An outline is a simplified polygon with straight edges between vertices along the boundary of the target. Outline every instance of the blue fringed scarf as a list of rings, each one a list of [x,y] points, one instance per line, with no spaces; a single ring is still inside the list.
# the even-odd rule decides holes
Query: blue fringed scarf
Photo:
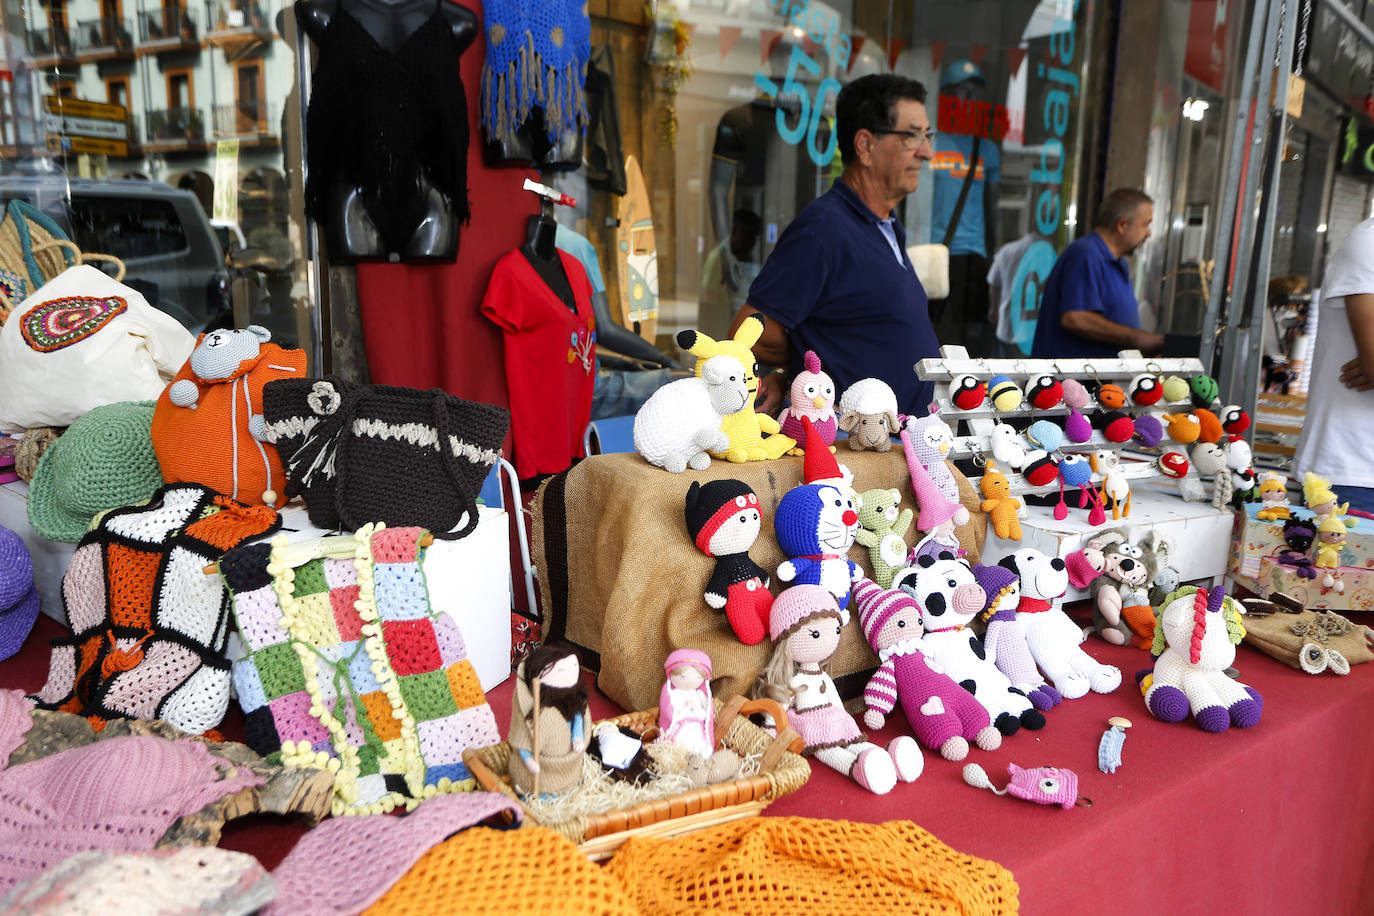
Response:
[[[487,0],[483,3],[487,42],[486,62],[482,80],[482,125],[489,139],[500,140],[510,137],[526,122],[533,107],[542,106],[550,142],[569,130],[585,130],[587,114],[584,96],[585,73],[590,55],[590,24],[585,0]]]

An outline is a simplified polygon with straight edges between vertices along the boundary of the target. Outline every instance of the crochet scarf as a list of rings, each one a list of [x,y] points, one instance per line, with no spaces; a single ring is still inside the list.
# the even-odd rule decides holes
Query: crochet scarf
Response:
[[[514,135],[530,116],[531,107],[542,106],[550,143],[568,131],[584,129],[587,119],[584,89],[590,50],[590,21],[584,0],[547,0],[535,5],[522,0],[486,0],[483,5],[487,42],[486,62],[482,78],[482,126],[489,139],[502,140]]]
[[[80,540],[63,581],[64,605],[73,636],[54,640],[47,683],[35,697],[41,707],[86,715],[98,729],[110,718],[162,719],[190,734],[199,734],[219,724],[228,708],[231,669],[225,653],[229,631],[228,597],[219,579],[203,570],[231,548],[278,529],[280,520],[273,508],[244,505],[197,483],[163,486],[147,504],[114,509]]]
[[[289,544],[284,536],[229,552],[218,566],[233,596],[234,613],[248,656],[234,664],[234,682],[246,721],[246,743],[273,764],[336,768],[333,814],[380,813],[438,794],[477,787],[461,758],[464,750],[500,743],[495,721],[455,622],[431,608],[421,562],[421,528],[387,528],[379,524],[363,526],[355,534]]]

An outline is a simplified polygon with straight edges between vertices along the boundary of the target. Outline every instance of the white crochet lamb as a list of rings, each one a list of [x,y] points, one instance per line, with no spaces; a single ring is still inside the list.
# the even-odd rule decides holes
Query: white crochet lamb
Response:
[[[738,359],[723,354],[707,359],[700,378],[687,378],[667,384],[655,392],[636,414],[633,430],[634,446],[649,463],[675,473],[691,468],[704,471],[710,464],[710,451],[723,452],[729,448],[729,439],[720,427],[725,417],[744,409],[751,397],[745,381],[745,369]]]

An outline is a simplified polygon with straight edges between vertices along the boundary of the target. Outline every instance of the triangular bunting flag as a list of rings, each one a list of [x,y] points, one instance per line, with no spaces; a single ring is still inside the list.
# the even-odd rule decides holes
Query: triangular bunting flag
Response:
[[[1009,47],[1006,52],[1010,75],[1013,77],[1018,73],[1027,55],[1027,49],[1019,47]]]
[[[782,30],[761,30],[759,39],[760,51],[760,62],[765,65],[777,46],[782,36]]]
[[[852,70],[854,65],[859,56],[860,52],[866,41],[866,36],[852,36],[851,43],[851,53],[846,68],[846,75]]]
[[[970,56],[974,64],[981,68],[982,62],[986,55],[988,49],[988,45],[979,45],[975,44],[970,47],[971,52]]]
[[[896,61],[906,44],[905,39],[894,39],[887,39],[884,44],[887,54],[887,58],[890,70],[895,68]]]
[[[721,60],[724,60],[726,56],[738,41],[742,34],[742,27],[737,27],[721,26],[719,30],[719,51]]]
[[[931,42],[929,45],[931,54],[932,64],[932,70],[938,73],[943,55],[948,46],[948,42]]]

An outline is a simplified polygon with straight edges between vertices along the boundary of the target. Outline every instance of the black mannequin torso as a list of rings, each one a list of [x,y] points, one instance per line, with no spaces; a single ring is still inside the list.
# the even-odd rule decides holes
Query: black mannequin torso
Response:
[[[557,225],[551,218],[532,214],[528,219],[526,240],[520,251],[546,284],[570,310],[576,312],[576,302],[572,288],[555,245]]]
[[[375,190],[356,186],[340,179],[329,185],[329,217],[324,226],[328,253],[335,259],[371,258],[452,260],[457,252],[460,226],[447,196],[422,175],[420,182],[422,200],[411,236],[401,252],[389,251],[366,204],[376,202]],[[346,11],[385,52],[394,55],[401,51],[406,41],[435,15],[436,9],[453,34],[460,54],[473,43],[479,32],[479,18],[470,10],[448,0],[296,0],[294,7],[299,26],[317,45],[322,44],[331,21],[339,10]]]
[[[566,131],[558,136],[555,144],[548,139],[542,108],[535,106],[528,119],[513,133],[500,138],[492,138],[484,133],[483,158],[490,165],[531,165],[541,171],[572,171],[581,167],[583,155],[583,131]]]

